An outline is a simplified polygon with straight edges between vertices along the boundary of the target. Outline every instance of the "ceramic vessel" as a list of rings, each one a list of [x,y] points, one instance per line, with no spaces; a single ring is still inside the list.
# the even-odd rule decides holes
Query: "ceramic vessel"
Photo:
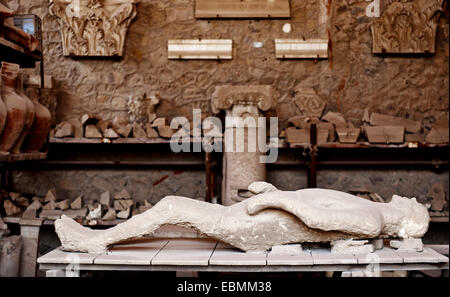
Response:
[[[16,154],[21,153],[21,147],[32,126],[34,122],[35,116],[35,107],[32,101],[24,94],[23,87],[23,83],[21,75],[19,74],[17,79],[16,82],[16,93],[25,101],[27,108],[25,124],[22,132],[20,136],[17,140],[11,151],[12,153]]]
[[[44,106],[40,104],[37,98],[32,99],[34,105],[35,117],[33,124],[28,133],[23,143],[22,148],[22,152],[38,152],[44,145],[47,139],[51,126],[51,114],[49,110]]]
[[[8,154],[21,135],[26,122],[27,106],[26,101],[21,96],[17,94],[15,88],[18,75],[19,65],[3,62],[2,63],[1,75],[2,85],[2,98],[6,106],[7,114],[5,125],[1,135],[0,136],[0,154]]]

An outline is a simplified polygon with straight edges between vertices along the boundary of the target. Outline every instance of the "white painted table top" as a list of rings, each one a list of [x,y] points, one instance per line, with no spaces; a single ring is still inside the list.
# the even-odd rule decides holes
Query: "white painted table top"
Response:
[[[71,253],[65,252],[58,248],[39,258],[38,263],[42,265],[49,264],[61,265],[68,264],[92,265],[155,266],[289,266],[351,265],[376,263],[381,264],[413,264],[424,263],[441,264],[448,263],[448,258],[428,247],[422,252],[402,252],[386,247],[367,255],[343,255],[331,254],[330,249],[320,249],[306,250],[301,254],[292,256],[269,253],[246,253],[221,242],[209,239],[165,239],[143,238],[112,247],[107,253],[101,254]]]

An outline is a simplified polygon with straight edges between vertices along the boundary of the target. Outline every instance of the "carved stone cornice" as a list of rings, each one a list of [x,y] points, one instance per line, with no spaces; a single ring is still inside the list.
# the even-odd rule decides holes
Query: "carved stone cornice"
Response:
[[[130,24],[137,14],[135,0],[50,0],[50,13],[58,17],[61,29],[64,56],[83,57],[122,57],[124,54],[124,46],[127,32]]]
[[[444,0],[387,0],[384,5],[382,16],[372,25],[373,45],[373,53],[392,53],[397,54],[420,53],[435,53],[436,35],[437,28],[440,15],[443,10],[443,4]]]
[[[224,86],[217,86],[212,97],[212,104],[211,102],[212,111],[217,114],[222,110],[226,110],[231,109],[235,105],[256,105],[261,111],[267,111],[274,108],[274,94],[272,86],[264,85],[238,86],[226,85]]]

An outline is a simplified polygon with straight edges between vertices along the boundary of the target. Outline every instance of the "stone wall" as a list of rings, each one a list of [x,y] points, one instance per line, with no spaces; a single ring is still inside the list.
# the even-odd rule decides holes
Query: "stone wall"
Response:
[[[86,112],[95,113],[107,119],[119,113],[127,114],[127,103],[130,97],[158,91],[162,100],[157,110],[158,115],[170,117],[192,114],[192,108],[201,108],[206,114],[210,113],[210,99],[216,85],[225,84],[268,84],[274,87],[278,103],[276,111],[283,125],[289,117],[301,113],[293,101],[296,87],[312,87],[327,103],[327,110],[340,112],[356,125],[360,124],[364,109],[414,119],[439,118],[449,110],[449,22],[448,9],[440,20],[437,37],[437,52],[434,56],[382,57],[373,55],[370,27],[373,20],[365,15],[367,0],[328,0],[332,5],[328,15],[332,47],[330,59],[317,61],[309,60],[277,60],[275,56],[274,38],[312,38],[323,37],[324,32],[318,25],[321,12],[318,0],[291,0],[292,18],[287,20],[196,20],[194,16],[194,0],[141,0],[138,6],[138,16],[129,28],[125,57],[121,60],[79,60],[63,57],[58,22],[48,11],[48,0],[9,0],[10,7],[20,13],[35,13],[43,19],[45,67],[46,74],[53,75],[56,89],[41,100],[54,105],[54,123],[80,116]],[[31,187],[39,183],[38,194],[42,194],[52,184],[69,184],[67,190],[78,192],[80,188],[93,195],[107,189],[111,191],[126,183],[131,190],[141,188],[135,194],[137,199],[149,198],[152,182],[160,176],[168,173],[157,171],[140,172],[128,171],[117,172],[101,171],[31,172],[16,172],[14,180],[17,190],[34,191]],[[345,190],[363,183],[368,187],[386,188],[382,195],[390,197],[393,193],[408,196],[424,195],[434,182],[443,182],[448,189],[448,173],[439,174],[392,170],[386,173],[375,172],[329,171],[319,173],[319,186]],[[167,59],[167,39],[215,38],[234,39],[233,61],[176,61]],[[153,202],[171,193],[195,197],[203,197],[204,177],[201,171],[181,174],[182,180],[171,175],[167,190],[158,190]],[[295,189],[306,186],[306,174],[300,170],[269,171],[268,179],[281,189]],[[282,28],[285,23],[292,24],[292,33],[284,33]],[[184,188],[185,182],[201,186],[201,190],[194,187]],[[263,48],[253,48],[253,42],[263,42]],[[362,178],[361,182],[356,182],[355,175]],[[417,184],[418,176],[425,183]],[[383,175],[383,182],[378,180]]]
[[[291,0],[292,18],[287,20],[197,20],[194,16],[194,0],[141,0],[138,6],[138,16],[130,27],[126,45],[126,56],[122,61],[100,60],[74,60],[63,56],[58,20],[48,12],[48,0],[9,0],[10,6],[20,13],[35,13],[43,19],[43,23],[46,73],[54,77],[58,94],[58,108],[54,116],[59,120],[77,117],[86,112],[94,112],[106,118],[127,111],[127,102],[130,96],[157,91],[163,100],[157,111],[161,116],[191,115],[191,108],[198,107],[208,114],[210,99],[216,85],[225,84],[270,84],[274,86],[278,103],[277,111],[282,121],[300,112],[293,102],[295,87],[312,87],[328,104],[327,110],[339,111],[357,125],[362,117],[364,109],[417,119],[428,116],[437,116],[441,112],[448,112],[449,68],[448,64],[449,46],[448,11],[440,20],[437,38],[437,54],[431,57],[379,57],[372,54],[372,41],[370,26],[374,19],[366,17],[365,9],[369,2],[333,0],[329,15],[329,25],[332,42],[332,59],[319,61],[276,60],[274,46],[274,38],[311,38],[324,37],[324,32],[318,25],[322,13],[318,0]],[[230,61],[167,61],[167,39],[180,39],[201,38],[219,38],[234,39],[234,58]],[[281,28],[286,22],[292,25],[292,33],[285,34]],[[263,48],[253,48],[253,42],[264,42]]]

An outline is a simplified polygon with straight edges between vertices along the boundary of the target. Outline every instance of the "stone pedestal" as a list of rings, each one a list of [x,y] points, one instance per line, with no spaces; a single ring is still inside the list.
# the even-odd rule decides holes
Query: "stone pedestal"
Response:
[[[36,262],[38,254],[39,248],[39,241],[40,229],[42,225],[43,221],[42,219],[32,219],[28,220],[20,220],[20,225],[22,240],[21,265],[20,263],[20,277],[36,277]]]

